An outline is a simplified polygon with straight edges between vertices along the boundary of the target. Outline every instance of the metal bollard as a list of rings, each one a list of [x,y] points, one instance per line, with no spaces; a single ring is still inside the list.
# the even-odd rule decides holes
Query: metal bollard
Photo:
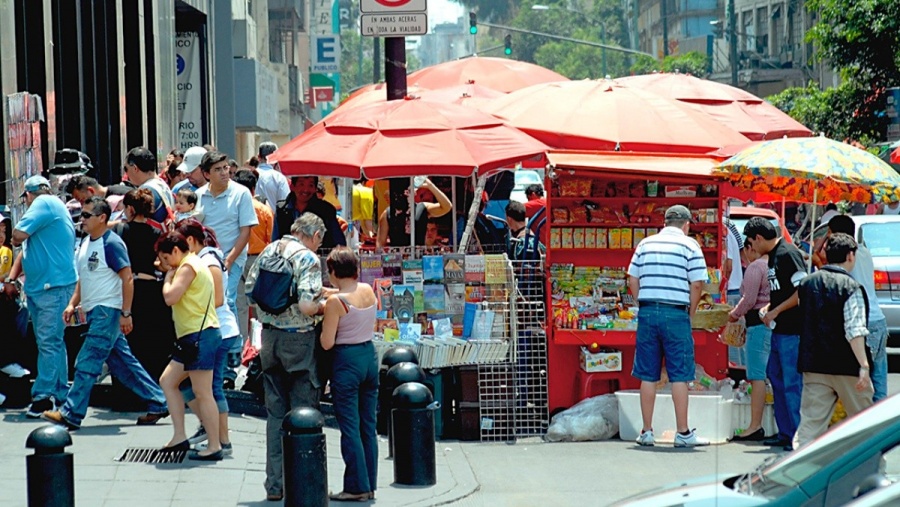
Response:
[[[327,507],[329,503],[328,493],[326,439],[323,433],[324,417],[319,411],[309,407],[301,407],[292,410],[285,416],[282,426],[284,431],[283,440],[284,505],[288,507]]]
[[[388,370],[395,365],[402,362],[409,362],[418,364],[418,359],[414,350],[410,348],[402,346],[398,346],[387,350],[382,356],[379,374],[379,386],[378,407],[376,425],[377,433],[381,435],[389,435],[391,398],[393,389],[387,389],[385,381]]]
[[[419,486],[428,486],[436,484],[435,442],[434,411],[436,406],[431,393],[425,385],[415,382],[410,382],[398,386],[393,394],[393,408],[392,412],[395,452],[393,463],[394,467],[394,480],[396,484]]]
[[[33,430],[26,439],[26,447],[35,450],[33,455],[26,456],[28,507],[74,507],[74,463],[73,454],[64,451],[65,447],[72,445],[71,436],[65,428],[55,425],[48,425]]]
[[[403,384],[410,382],[424,383],[426,378],[425,373],[418,365],[410,362],[402,362],[391,367],[386,374],[384,382],[385,388],[387,392],[392,394],[396,388]],[[388,442],[389,441],[388,458],[394,457],[393,443],[394,439],[392,429],[392,422],[391,413],[392,403],[388,403],[386,406]]]

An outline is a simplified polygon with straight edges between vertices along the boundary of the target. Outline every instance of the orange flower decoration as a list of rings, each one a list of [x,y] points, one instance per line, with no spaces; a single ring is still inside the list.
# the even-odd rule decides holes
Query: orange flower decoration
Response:
[[[770,188],[766,183],[762,182],[758,182],[752,186],[751,190],[757,192],[767,192],[771,190],[771,186]]]
[[[791,179],[787,177],[776,177],[771,180],[772,182],[772,186],[776,188],[783,188],[789,184]]]
[[[854,202],[867,203],[871,202],[872,198],[870,192],[862,188],[858,187],[851,192],[851,196],[850,200]]]
[[[829,201],[834,202],[841,200],[842,192],[841,188],[835,185],[831,185],[823,189],[825,190],[818,193],[822,196]]]

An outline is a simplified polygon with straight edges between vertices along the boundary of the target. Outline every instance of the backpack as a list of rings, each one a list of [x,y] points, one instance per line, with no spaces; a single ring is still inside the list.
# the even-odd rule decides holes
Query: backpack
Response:
[[[266,255],[262,255],[257,259],[258,275],[252,291],[246,294],[250,301],[266,313],[273,315],[279,315],[286,311],[290,306],[298,302],[298,296],[294,276],[292,260],[293,256],[285,257],[283,253],[287,243],[281,239],[276,246]]]

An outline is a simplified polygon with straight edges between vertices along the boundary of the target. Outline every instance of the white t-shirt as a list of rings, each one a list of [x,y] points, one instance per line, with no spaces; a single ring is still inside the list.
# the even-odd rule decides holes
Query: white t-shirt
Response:
[[[226,301],[226,303],[216,308],[216,312],[219,323],[219,328],[223,339],[229,339],[241,334],[238,327],[236,319]],[[223,269],[222,259],[225,259],[220,250],[210,247],[205,247],[200,252],[198,256],[203,264],[208,267],[216,266],[222,271],[222,279],[223,289],[228,286],[228,272]]]
[[[104,306],[122,310],[122,283],[118,274],[123,268],[130,267],[130,262],[125,244],[119,236],[108,230],[99,238],[93,240],[89,237],[83,238],[76,255],[76,264],[79,277],[82,309],[87,312],[97,306]]]

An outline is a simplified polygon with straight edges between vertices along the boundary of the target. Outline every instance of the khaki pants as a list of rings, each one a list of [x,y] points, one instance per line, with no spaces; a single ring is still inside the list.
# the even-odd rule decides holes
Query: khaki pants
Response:
[[[798,446],[803,446],[826,432],[838,399],[840,399],[849,418],[872,406],[874,391],[871,383],[862,391],[856,390],[857,377],[842,375],[830,375],[815,373],[803,373],[803,386],[801,398],[800,414],[801,418],[797,434]]]
[[[250,338],[249,331],[249,302],[245,292],[245,283],[250,269],[257,259],[258,255],[249,255],[245,263],[241,279],[237,288],[236,305],[237,312],[236,317],[241,335],[245,340]]]

